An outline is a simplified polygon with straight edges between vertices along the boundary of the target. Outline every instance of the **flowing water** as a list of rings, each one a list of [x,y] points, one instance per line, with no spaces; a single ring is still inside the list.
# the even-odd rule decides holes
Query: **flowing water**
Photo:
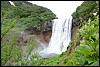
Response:
[[[66,19],[55,19],[53,25],[52,30],[52,34],[51,39],[49,43],[49,46],[47,47],[43,46],[45,45],[39,41],[38,40],[38,44],[39,42],[42,47],[42,50],[40,50],[40,47],[39,50],[35,51],[33,51],[32,50],[31,55],[35,53],[33,52],[38,52],[41,57],[44,58],[49,58],[55,56],[56,56],[67,50],[67,46],[68,46],[71,40],[71,31],[72,21],[72,17],[70,17]],[[9,1],[11,5],[15,6],[13,2]]]
[[[72,21],[72,17],[70,17],[66,19],[55,19],[53,25],[52,32],[52,36],[48,47],[43,50],[39,52],[39,55],[43,58],[47,58],[58,55],[67,50],[67,46],[68,46],[71,40],[71,29]]]

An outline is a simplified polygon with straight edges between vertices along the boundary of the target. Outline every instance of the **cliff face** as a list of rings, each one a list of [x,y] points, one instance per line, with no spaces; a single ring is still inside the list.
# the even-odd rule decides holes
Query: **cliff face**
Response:
[[[31,39],[30,35],[33,34],[31,35],[35,35],[37,39],[41,42],[47,47],[49,43],[52,33],[51,31],[44,31],[44,32],[40,34],[36,31],[33,32],[32,30],[28,31],[25,31],[21,32],[21,33],[23,40],[24,43],[29,43],[29,42]],[[32,34],[30,34],[30,33],[31,33]],[[34,39],[35,39],[35,38],[34,37]]]
[[[21,32],[22,37],[24,42],[25,43],[29,42],[30,38],[29,35],[36,35],[37,38],[43,43],[47,45],[48,45],[52,34],[52,22],[48,22],[50,21],[46,22],[43,26],[43,32],[41,34],[41,30],[40,26],[37,26],[32,28],[28,28]]]
[[[76,26],[72,27],[71,32],[71,40],[73,40],[73,39],[76,35],[78,32],[78,28],[79,27]]]
[[[55,14],[49,9],[45,7],[39,6],[35,4],[29,3],[31,2],[23,1],[10,1],[13,2],[16,7],[12,6],[9,1],[3,1],[1,2],[2,8],[2,14],[6,15],[4,14],[8,13],[8,19],[17,18],[16,21],[16,23],[14,29],[19,29],[16,31],[20,31],[23,30],[21,33],[23,40],[25,43],[29,42],[30,38],[31,38],[30,35],[36,35],[38,39],[44,43],[49,43],[50,37],[51,39],[52,24],[52,20],[56,18],[57,18]]]
[[[84,20],[86,22],[90,20],[88,19],[94,20],[95,18],[96,15],[98,15],[99,15],[99,8],[98,10],[99,6],[98,7],[99,3],[98,1],[84,1],[81,5],[77,7],[75,12],[72,13],[73,20],[72,21],[72,40],[74,35],[75,36],[76,34],[76,32],[79,27],[81,28],[84,24]],[[95,16],[94,14],[95,14],[96,14]],[[82,26],[82,24],[83,24],[83,25]],[[76,27],[77,27],[77,28],[76,29]],[[74,30],[74,28],[75,28],[75,29]],[[74,33],[75,33],[75,34],[74,34]]]
[[[55,14],[49,9],[45,7],[39,6],[35,4],[29,3],[31,2],[23,1],[12,1],[16,7],[15,7],[12,5],[11,5],[9,1],[1,1],[1,9],[2,7],[1,12],[2,15],[7,15],[7,19],[9,19],[16,18],[16,22],[15,27],[18,28],[25,30],[26,29],[36,27],[39,31],[42,30],[41,32],[51,30],[52,22],[51,23],[52,20],[57,18]]]
[[[42,34],[40,34],[36,35],[39,40],[47,47],[50,41],[50,40],[52,33],[51,31],[46,31]]]

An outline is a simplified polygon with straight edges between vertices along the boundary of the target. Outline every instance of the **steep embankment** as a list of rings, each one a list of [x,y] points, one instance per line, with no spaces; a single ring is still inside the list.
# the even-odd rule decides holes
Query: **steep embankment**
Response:
[[[77,32],[77,29],[81,28],[83,25],[83,24],[87,24],[83,21],[87,21],[86,22],[90,20],[90,19],[93,20],[95,19],[95,14],[98,15],[99,15],[99,12],[98,3],[99,5],[98,1],[92,1],[88,2],[86,1],[82,3],[80,7],[79,5],[76,10],[72,15],[73,19],[72,22],[73,20],[72,27],[72,38],[73,40],[73,36],[76,34],[73,34]]]
[[[11,31],[16,32],[15,34],[18,32],[24,31],[26,33],[21,34],[23,35],[25,34],[26,41],[27,40],[31,39],[30,38],[26,36],[33,35],[39,35],[40,33],[40,36],[45,34],[47,33],[44,32],[51,32],[52,30],[52,21],[50,21],[56,18],[57,18],[50,9],[48,9],[44,7],[33,4],[26,1],[12,1],[15,5],[16,6],[12,6],[8,1],[1,1],[1,12],[2,16],[8,15],[7,16],[6,22],[13,19],[16,19],[16,23],[13,29],[11,29]],[[48,34],[47,37],[45,38],[48,38]],[[49,39],[47,39],[47,40],[48,41]],[[43,37],[45,36],[41,36]]]
[[[73,18],[72,22],[73,20],[72,27],[72,41],[76,35],[79,31],[79,29],[83,28],[81,27],[87,24],[89,22],[91,21],[89,20],[94,20],[96,16],[100,15],[99,14],[99,10],[98,6],[99,2],[97,1],[92,1],[88,2],[87,1],[83,2],[80,6],[77,7],[76,11],[72,14]],[[76,41],[76,45],[80,44],[80,40],[82,39],[80,35],[80,38]]]
[[[35,39],[34,34],[41,40],[45,43],[48,43],[51,36],[52,21],[50,21],[56,18],[55,14],[51,11],[51,10],[41,6],[38,6],[34,4],[32,4],[26,1],[14,1],[12,2],[16,5],[14,6],[13,6],[7,1],[1,1],[1,20],[2,18],[1,25],[2,25],[1,30],[2,47],[1,51],[2,51],[1,55],[3,56],[1,56],[2,62],[1,60],[1,65],[19,65],[20,62],[16,62],[18,61],[22,61],[22,65],[23,65],[23,61],[25,61],[25,63],[26,63],[28,59],[27,58],[28,56],[31,52],[33,48],[33,47],[37,45],[36,40],[33,39]],[[25,42],[28,41],[27,43],[22,42],[24,41],[24,40],[21,34],[21,30],[22,31],[26,32],[23,35],[25,34]],[[24,53],[26,50],[27,54],[27,55]],[[25,57],[27,59],[22,59]],[[23,53],[23,49],[25,50]],[[25,48],[22,47],[25,46]],[[31,34],[33,35],[30,35]]]
[[[72,31],[72,41],[69,46],[67,52],[67,57],[65,57],[62,61],[61,65],[66,65],[70,66],[68,65],[75,66],[73,65],[78,66],[79,66],[83,65],[82,66],[88,65],[92,66],[90,65],[98,66],[99,64],[99,55],[98,51],[99,41],[98,37],[99,35],[99,2],[97,1],[87,1],[83,2],[80,6],[77,7],[76,11],[72,14],[73,18]]]

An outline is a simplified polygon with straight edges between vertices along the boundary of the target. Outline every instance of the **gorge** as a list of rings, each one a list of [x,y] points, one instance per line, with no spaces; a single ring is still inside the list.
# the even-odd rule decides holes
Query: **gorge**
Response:
[[[65,17],[66,18],[68,19],[64,19],[64,17],[63,18],[55,19],[51,22],[52,21],[48,21],[44,23],[46,24],[43,24],[43,28],[44,32],[42,34],[41,31],[41,26],[38,25],[38,26],[31,28],[31,27],[26,29],[23,31],[21,33],[24,43],[28,43],[30,40],[29,34],[30,35],[35,35],[37,39],[37,42],[40,42],[37,44],[40,44],[41,45],[43,49],[39,51],[39,50],[35,50],[36,52],[33,51],[33,53],[31,51],[31,55],[35,53],[38,51],[39,55],[40,55],[44,58],[49,58],[50,56],[50,54],[58,55],[67,50],[67,46],[68,46],[72,38],[76,35],[76,31],[75,30],[77,30],[78,29],[72,28],[75,29],[74,31],[73,29],[71,32],[72,27],[71,29],[72,25],[72,17]],[[15,4],[19,3],[21,3],[16,1],[13,3],[14,2],[9,1],[11,5],[15,6],[14,4],[15,2]],[[22,4],[24,4],[23,2]],[[72,34],[70,33],[72,32]]]
[[[39,53],[42,57],[46,58],[50,57],[50,54],[54,54],[57,55],[58,53],[58,55],[65,51],[66,51],[67,47],[69,44],[71,40],[71,27],[72,21],[72,17],[65,19],[55,19],[53,24],[52,33],[52,34],[48,47],[44,49],[44,50],[39,52]]]
[[[32,51],[34,52],[31,52],[31,55],[37,52],[38,51],[39,55],[43,58],[47,58],[58,55],[67,50],[67,46],[68,46],[71,40],[71,29],[72,21],[72,17],[67,17],[66,19],[62,18],[58,19],[54,19],[51,23],[50,21],[44,24],[44,30],[45,30],[41,35],[40,32],[41,28],[38,28],[41,26],[37,27],[29,28],[21,32],[21,34],[23,38],[24,43],[30,42],[29,41],[29,35],[32,34],[36,35],[37,41],[38,42],[42,42],[40,44],[43,48],[43,49],[39,51],[39,50],[36,51],[35,49],[36,52]],[[11,5],[15,6],[14,3],[10,1]],[[53,54],[52,55],[52,56],[49,55]]]
[[[99,66],[99,1],[84,1],[82,4],[82,1],[35,1],[1,1],[1,65],[4,66],[93,66]]]
[[[26,35],[26,36],[30,34],[29,32],[30,32],[36,35],[36,39],[37,38],[40,43],[41,41],[40,45],[41,45],[43,49],[42,50],[38,50],[36,51],[35,49],[36,52],[32,51],[31,54],[31,55],[35,53],[38,52],[41,57],[43,58],[47,58],[59,55],[63,52],[67,50],[67,46],[68,46],[71,40],[71,33],[72,21],[72,17],[71,16],[66,19],[54,19],[52,22],[53,25],[51,25],[52,27],[51,26],[52,30],[51,28],[52,32],[51,31],[47,31],[46,33],[46,31],[42,34],[36,34],[34,33],[39,33],[37,31],[33,31],[30,29],[29,31],[27,28],[27,31],[23,31],[22,35],[24,36],[23,38],[27,39],[25,38],[24,34],[25,36],[25,33],[29,33],[27,34]],[[24,41],[26,42],[27,40]]]

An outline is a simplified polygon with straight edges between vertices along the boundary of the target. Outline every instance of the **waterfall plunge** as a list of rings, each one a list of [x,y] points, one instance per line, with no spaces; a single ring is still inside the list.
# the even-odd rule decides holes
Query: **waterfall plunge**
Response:
[[[53,56],[58,55],[67,50],[67,46],[68,46],[71,40],[71,29],[72,21],[72,17],[65,19],[55,19],[53,25],[52,32],[52,36],[48,47],[43,50],[39,52],[39,55],[44,58],[48,58]]]

